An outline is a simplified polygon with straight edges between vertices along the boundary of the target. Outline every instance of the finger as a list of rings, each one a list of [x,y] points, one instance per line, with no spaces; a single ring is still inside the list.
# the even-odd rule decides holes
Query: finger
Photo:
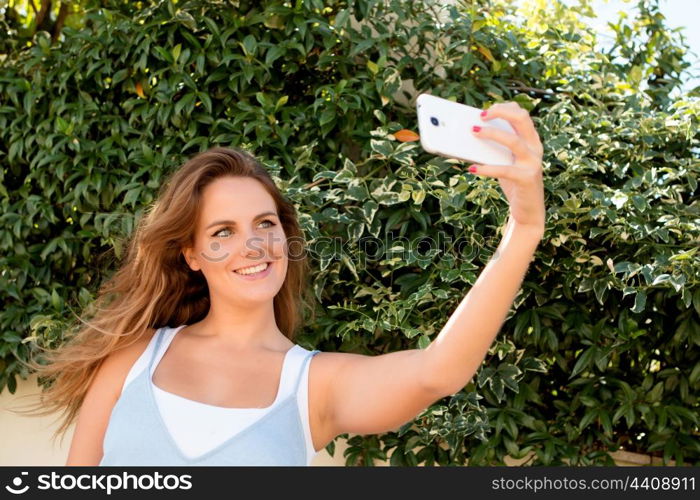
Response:
[[[509,148],[514,154],[516,159],[521,159],[531,158],[534,154],[521,137],[515,134],[492,127],[477,127],[472,130],[472,132],[475,136],[480,138],[492,140]]]
[[[479,164],[473,164],[467,169],[470,173],[482,176],[492,177],[497,179],[501,178],[515,181],[519,181],[522,176],[521,170],[513,167],[514,166],[502,166]]]
[[[523,138],[534,151],[542,151],[542,145],[538,134],[529,113],[515,102],[507,102],[505,103],[496,103],[486,110],[486,115],[481,117],[484,122],[494,118],[501,118],[509,122],[518,135]]]

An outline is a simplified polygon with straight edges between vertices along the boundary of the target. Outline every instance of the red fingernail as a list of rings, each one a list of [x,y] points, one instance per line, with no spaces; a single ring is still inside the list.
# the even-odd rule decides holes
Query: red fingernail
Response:
[[[477,132],[481,131],[481,127],[479,126],[473,126],[473,131],[476,132]]]
[[[477,169],[476,165],[471,165],[468,169],[469,172],[474,173],[478,170]]]
[[[487,113],[487,111],[485,110],[483,111],[482,111],[480,115],[481,117],[485,117]]]

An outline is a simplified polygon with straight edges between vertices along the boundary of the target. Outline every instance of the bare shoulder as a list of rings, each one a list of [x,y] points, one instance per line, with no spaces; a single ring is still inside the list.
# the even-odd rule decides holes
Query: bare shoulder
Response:
[[[329,383],[332,382],[333,378],[341,371],[343,367],[349,363],[358,363],[375,358],[376,356],[358,354],[356,353],[328,352],[323,351],[315,355],[312,360],[313,370],[320,378]]]
[[[354,353],[332,352],[321,351],[314,358],[316,371],[323,374],[324,378],[336,375],[347,363],[356,363],[370,360],[377,357],[376,355],[366,355]]]
[[[328,390],[333,385],[336,378],[348,364],[360,365],[378,357],[376,356],[353,353],[331,352],[320,352],[312,358],[312,362],[310,368],[310,383],[315,385],[316,389],[324,404],[324,410],[328,410],[327,403],[327,399],[330,394]]]
[[[407,349],[374,355],[347,353],[322,353],[316,356],[316,365],[312,364],[310,387],[311,393],[316,388],[318,428],[316,443],[324,446],[337,435],[346,433],[361,434],[375,434],[396,430],[444,395],[427,382],[425,376],[425,350]]]
[[[314,381],[319,389],[324,388],[331,384],[333,379],[341,366],[348,360],[360,355],[355,354],[332,352],[320,352],[311,358],[311,363],[309,369],[313,376]]]
[[[362,358],[367,356],[354,353],[330,352],[322,351],[313,357],[314,363],[317,371],[326,375],[332,375],[345,363],[354,359]]]

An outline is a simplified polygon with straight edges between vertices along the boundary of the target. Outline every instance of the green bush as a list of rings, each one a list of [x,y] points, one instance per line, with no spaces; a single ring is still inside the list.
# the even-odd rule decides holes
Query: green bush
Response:
[[[224,2],[199,1],[111,2],[84,12],[84,28],[65,27],[58,43],[40,30],[26,49],[11,51],[0,65],[0,242],[1,288],[0,387],[15,393],[16,378],[30,375],[21,364],[38,345],[54,347],[65,340],[64,327],[93,297],[100,283],[115,269],[135,222],[154,198],[162,178],[193,154],[216,145],[245,147],[261,159],[298,208],[311,251],[318,321],[308,324],[299,342],[322,350],[376,354],[428,345],[470,288],[498,244],[508,207],[495,179],[469,177],[461,163],[424,153],[418,144],[395,141],[394,131],[417,128],[410,79],[415,89],[484,108],[495,102],[514,100],[530,111],[545,148],[547,229],[513,307],[479,373],[462,391],[437,403],[395,432],[370,436],[348,436],[347,465],[387,459],[394,465],[501,464],[505,456],[522,457],[534,452],[528,464],[611,464],[610,452],[621,448],[699,465],[700,322],[698,176],[698,94],[674,96],[687,64],[682,43],[665,27],[655,2],[640,1],[641,18],[615,25],[619,45],[607,55],[593,51],[594,35],[578,21],[588,5],[519,14],[511,4],[495,0],[441,7],[439,2],[357,0],[353,1],[240,2],[237,10]]]

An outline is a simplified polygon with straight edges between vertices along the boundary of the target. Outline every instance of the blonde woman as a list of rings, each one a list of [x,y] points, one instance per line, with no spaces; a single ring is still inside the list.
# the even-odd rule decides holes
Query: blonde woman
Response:
[[[413,349],[372,356],[305,349],[294,342],[308,290],[305,282],[310,270],[300,250],[303,236],[292,205],[283,197],[264,168],[251,156],[237,149],[214,148],[196,155],[174,173],[133,235],[124,262],[114,276],[101,288],[91,315],[74,337],[47,358],[51,362],[34,368],[53,382],[41,399],[45,413],[63,409],[65,417],[57,433],[64,433],[72,423],[76,424],[66,465],[308,465],[315,454],[341,433],[373,434],[396,430],[437,400],[458,391],[472,378],[502,325],[544,231],[545,211],[541,162],[544,150],[529,114],[513,102],[495,104],[485,113],[483,129],[471,132],[507,146],[515,156],[513,167],[476,165],[476,174],[497,179],[510,205],[510,216],[498,250],[433,342],[426,349]],[[488,127],[491,118],[505,118],[513,127],[517,135]]]

